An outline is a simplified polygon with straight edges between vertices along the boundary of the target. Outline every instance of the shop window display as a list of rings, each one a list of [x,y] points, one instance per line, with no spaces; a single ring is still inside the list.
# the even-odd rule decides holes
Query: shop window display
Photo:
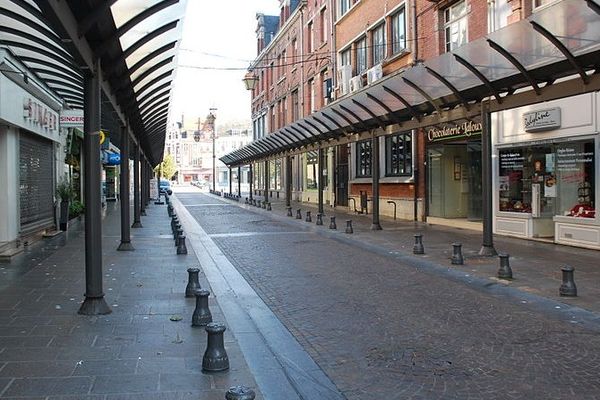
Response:
[[[595,218],[595,205],[594,142],[590,140],[504,149],[499,152],[499,211],[530,213],[540,217],[557,215],[587,218]]]

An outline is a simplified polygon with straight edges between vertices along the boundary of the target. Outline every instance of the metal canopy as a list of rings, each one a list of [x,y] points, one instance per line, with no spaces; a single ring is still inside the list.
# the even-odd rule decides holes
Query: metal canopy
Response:
[[[160,162],[163,156],[167,119],[171,85],[176,64],[178,45],[181,38],[182,20],[188,0],[6,0],[0,7],[0,44],[8,47],[32,71],[65,101],[65,107],[79,109],[83,107],[82,69],[93,69],[98,59],[100,67],[99,73],[103,80],[102,87],[104,93],[103,108],[109,107],[109,111],[103,111],[103,129],[105,119],[115,137],[119,135],[118,125],[128,125],[139,142],[147,159],[154,165]]]
[[[220,159],[228,166],[240,165],[277,155],[311,149],[320,142],[349,134],[381,129],[378,134],[384,134],[386,126],[395,124],[412,128],[427,126],[434,117],[450,120],[457,115],[465,115],[486,98],[493,102],[495,111],[519,106],[519,101],[511,101],[517,98],[530,104],[548,99],[597,90],[599,78],[594,74],[600,69],[600,7],[597,0],[564,0],[533,14],[529,19],[522,20],[458,48],[453,53],[446,53],[416,65],[402,72],[387,77],[314,113],[260,139],[260,146],[249,145],[228,154]],[[552,84],[565,78],[579,85],[569,93],[561,92],[560,84]],[[281,145],[277,139],[282,139],[287,145]]]

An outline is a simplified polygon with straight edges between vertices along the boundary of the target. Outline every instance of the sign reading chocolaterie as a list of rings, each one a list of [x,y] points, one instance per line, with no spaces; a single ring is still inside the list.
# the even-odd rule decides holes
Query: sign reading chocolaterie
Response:
[[[480,122],[467,121],[461,124],[449,125],[440,128],[438,127],[432,127],[427,130],[427,136],[428,142],[435,142],[458,139],[468,138],[474,136],[481,135],[482,125]]]

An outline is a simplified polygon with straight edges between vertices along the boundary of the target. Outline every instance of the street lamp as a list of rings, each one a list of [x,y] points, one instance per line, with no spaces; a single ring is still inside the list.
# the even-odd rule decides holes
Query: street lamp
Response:
[[[242,80],[244,83],[247,90],[253,90],[255,86],[259,79],[252,71],[248,71]]]
[[[216,164],[215,141],[216,136],[215,131],[215,121],[216,117],[213,112],[217,110],[216,108],[210,108],[208,116],[206,117],[207,123],[211,130],[212,148],[212,156],[213,162],[212,167],[212,182],[213,180],[212,190],[216,190]]]

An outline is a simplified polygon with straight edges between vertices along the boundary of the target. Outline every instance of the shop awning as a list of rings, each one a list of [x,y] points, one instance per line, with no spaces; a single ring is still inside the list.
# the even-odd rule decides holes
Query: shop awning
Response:
[[[222,162],[230,166],[240,165],[263,159],[273,158],[321,145],[354,134],[376,130],[381,134],[385,133],[385,127],[396,124],[405,129],[428,126],[438,121],[448,121],[458,116],[473,116],[484,100],[489,101],[492,111],[500,110],[600,89],[600,79],[597,74],[600,70],[600,4],[593,0],[564,0],[556,4],[536,12],[526,20],[522,20],[465,45],[450,53],[443,54],[399,73],[388,76],[311,114],[221,158]],[[569,81],[571,90],[563,90]]]
[[[171,86],[176,65],[176,54],[181,36],[182,21],[187,0],[6,0],[0,7],[0,46],[7,46],[32,71],[63,99],[68,108],[83,109],[83,70],[92,68],[99,59],[102,78],[103,98],[102,105],[103,111],[102,126],[108,125],[115,134],[119,134],[119,126],[126,123],[130,127],[150,162],[156,165],[162,158],[168,117]]]

